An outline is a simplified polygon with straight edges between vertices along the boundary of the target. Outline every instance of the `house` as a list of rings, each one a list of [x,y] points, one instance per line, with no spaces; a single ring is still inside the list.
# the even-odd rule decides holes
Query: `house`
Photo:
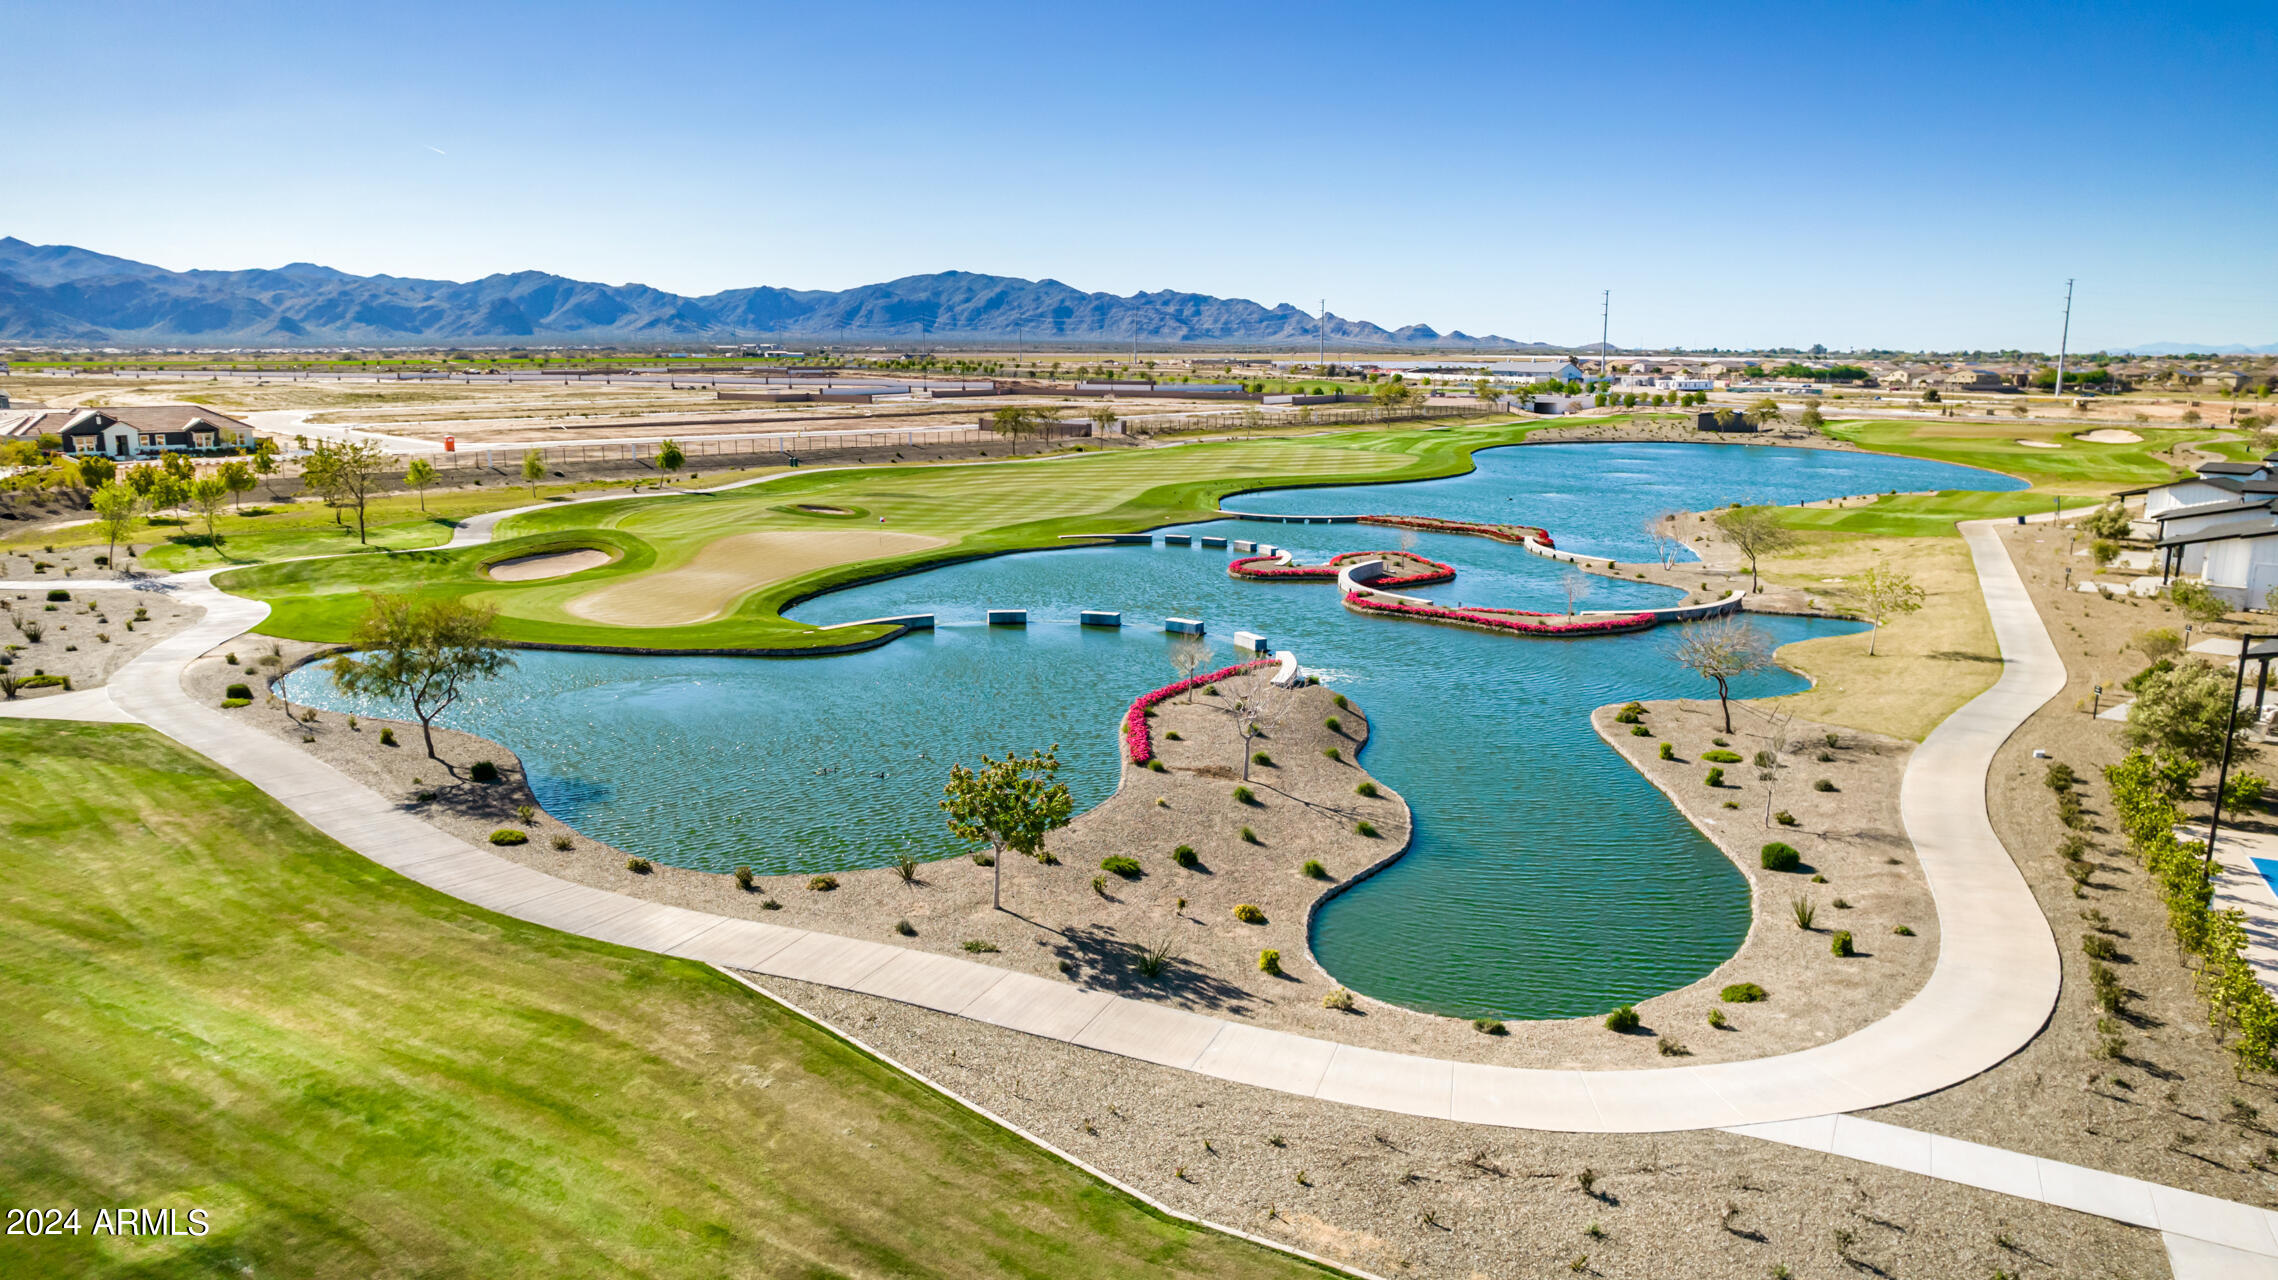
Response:
[[[1528,382],[1550,381],[1563,383],[1581,381],[1588,376],[1582,368],[1570,360],[1525,360],[1501,362],[1489,365],[1485,371],[1488,376],[1501,380]]]
[[[136,458],[171,452],[210,453],[252,445],[256,434],[249,424],[194,404],[51,410],[24,418],[12,430],[11,435],[35,437],[49,433],[60,437],[64,453],[99,454],[114,458]]]
[[[2258,607],[2278,581],[2278,454],[2258,462],[2213,462],[2200,465],[2193,477],[2140,491],[2145,499],[2145,520],[2155,526],[2162,578],[2195,577],[2234,606]]]
[[[1937,376],[1936,381],[1945,388],[1955,390],[1986,390],[1999,389],[2008,385],[2008,380],[1998,371],[1976,366],[1962,366],[1947,371]]]
[[[2253,385],[2255,380],[2250,374],[2235,370],[2207,370],[2196,374],[2196,380],[2201,387],[2211,390],[2235,392]]]

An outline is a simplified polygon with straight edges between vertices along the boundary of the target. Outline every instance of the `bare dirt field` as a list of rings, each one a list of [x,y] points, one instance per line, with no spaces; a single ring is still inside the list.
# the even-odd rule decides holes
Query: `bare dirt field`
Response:
[[[763,586],[829,566],[917,552],[947,545],[942,538],[856,526],[842,530],[777,530],[728,535],[701,546],[687,563],[605,585],[566,602],[564,611],[588,621],[625,626],[670,626],[703,622],[722,615],[739,599]]]

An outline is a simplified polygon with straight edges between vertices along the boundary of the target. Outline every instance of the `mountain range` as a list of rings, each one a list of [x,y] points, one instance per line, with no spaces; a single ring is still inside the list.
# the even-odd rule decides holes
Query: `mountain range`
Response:
[[[693,298],[638,284],[607,285],[536,271],[496,274],[468,282],[353,274],[303,262],[272,269],[176,271],[66,245],[37,245],[0,237],[0,341],[119,345],[277,346],[666,343],[767,338],[898,343],[1004,341],[1309,347],[1321,341],[1321,319],[1293,307],[1166,290],[1125,296],[1081,291],[1061,283],[954,271],[912,276],[838,291],[752,286]],[[1330,346],[1547,351],[1567,348],[1409,325],[1396,329],[1330,315],[1325,323]]]
[[[2255,346],[2236,344],[2200,344],[2169,342],[2158,342],[2126,348],[2113,354],[2152,356],[2170,356],[2190,354],[2231,355],[2261,355],[2278,354],[2278,344]]]

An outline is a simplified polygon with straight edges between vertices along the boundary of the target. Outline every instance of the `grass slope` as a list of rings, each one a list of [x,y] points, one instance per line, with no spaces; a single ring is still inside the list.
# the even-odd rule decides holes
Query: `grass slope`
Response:
[[[501,635],[515,641],[662,648],[805,648],[859,642],[884,633],[882,628],[814,628],[782,619],[780,612],[802,598],[855,580],[977,555],[1058,544],[1061,534],[1130,531],[1213,517],[1222,495],[1270,485],[1419,479],[1465,471],[1474,449],[1521,441],[1532,427],[1506,423],[1423,430],[1388,429],[1295,439],[1217,441],[1167,449],[1064,456],[1030,461],[792,474],[732,492],[607,500],[546,509],[506,521],[488,547],[267,565],[226,573],[218,585],[273,605],[264,633],[318,641],[342,641],[365,608],[361,592],[372,590],[467,598],[499,607]],[[821,569],[757,589],[721,619],[688,627],[636,628],[596,625],[566,614],[565,604],[604,582],[656,568],[675,568],[718,537],[755,530],[845,528],[847,517],[802,512],[798,503],[856,510],[874,527],[941,537],[951,545],[905,556]],[[560,579],[507,586],[487,579],[484,565],[511,556],[573,545],[609,546],[624,556],[615,564]]]
[[[494,916],[413,884],[335,845],[242,781],[142,728],[0,721],[0,999],[11,1012],[0,1067],[0,1178],[12,1205],[81,1208],[79,1237],[0,1236],[0,1276],[81,1276],[1144,1276],[1283,1277],[1323,1273],[1282,1255],[1160,1216],[701,966],[611,947]],[[96,1207],[205,1208],[211,1234],[137,1241],[87,1235]]]

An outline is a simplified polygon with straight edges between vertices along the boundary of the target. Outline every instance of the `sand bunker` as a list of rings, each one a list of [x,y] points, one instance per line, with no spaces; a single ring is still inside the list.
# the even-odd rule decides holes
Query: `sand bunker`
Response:
[[[2041,440],[2025,439],[2016,439],[2017,444],[2026,447],[2048,449],[2057,449],[2062,447],[2059,443]]]
[[[600,624],[646,627],[689,625],[720,617],[740,598],[763,586],[829,566],[914,552],[946,545],[942,538],[872,529],[804,531],[759,531],[721,538],[703,546],[690,561],[678,567],[612,582],[566,603],[565,609],[573,616]]]
[[[2105,444],[2128,444],[2141,442],[2143,437],[2133,431],[2114,428],[2104,428],[2080,434],[2075,438],[2087,442]]]
[[[608,551],[588,548],[569,551],[543,553],[506,559],[493,564],[486,570],[492,579],[504,582],[520,582],[547,579],[564,576],[610,563],[616,557]]]
[[[855,513],[846,508],[832,506],[811,504],[797,504],[799,511],[817,514],[834,515],[851,515]]]

